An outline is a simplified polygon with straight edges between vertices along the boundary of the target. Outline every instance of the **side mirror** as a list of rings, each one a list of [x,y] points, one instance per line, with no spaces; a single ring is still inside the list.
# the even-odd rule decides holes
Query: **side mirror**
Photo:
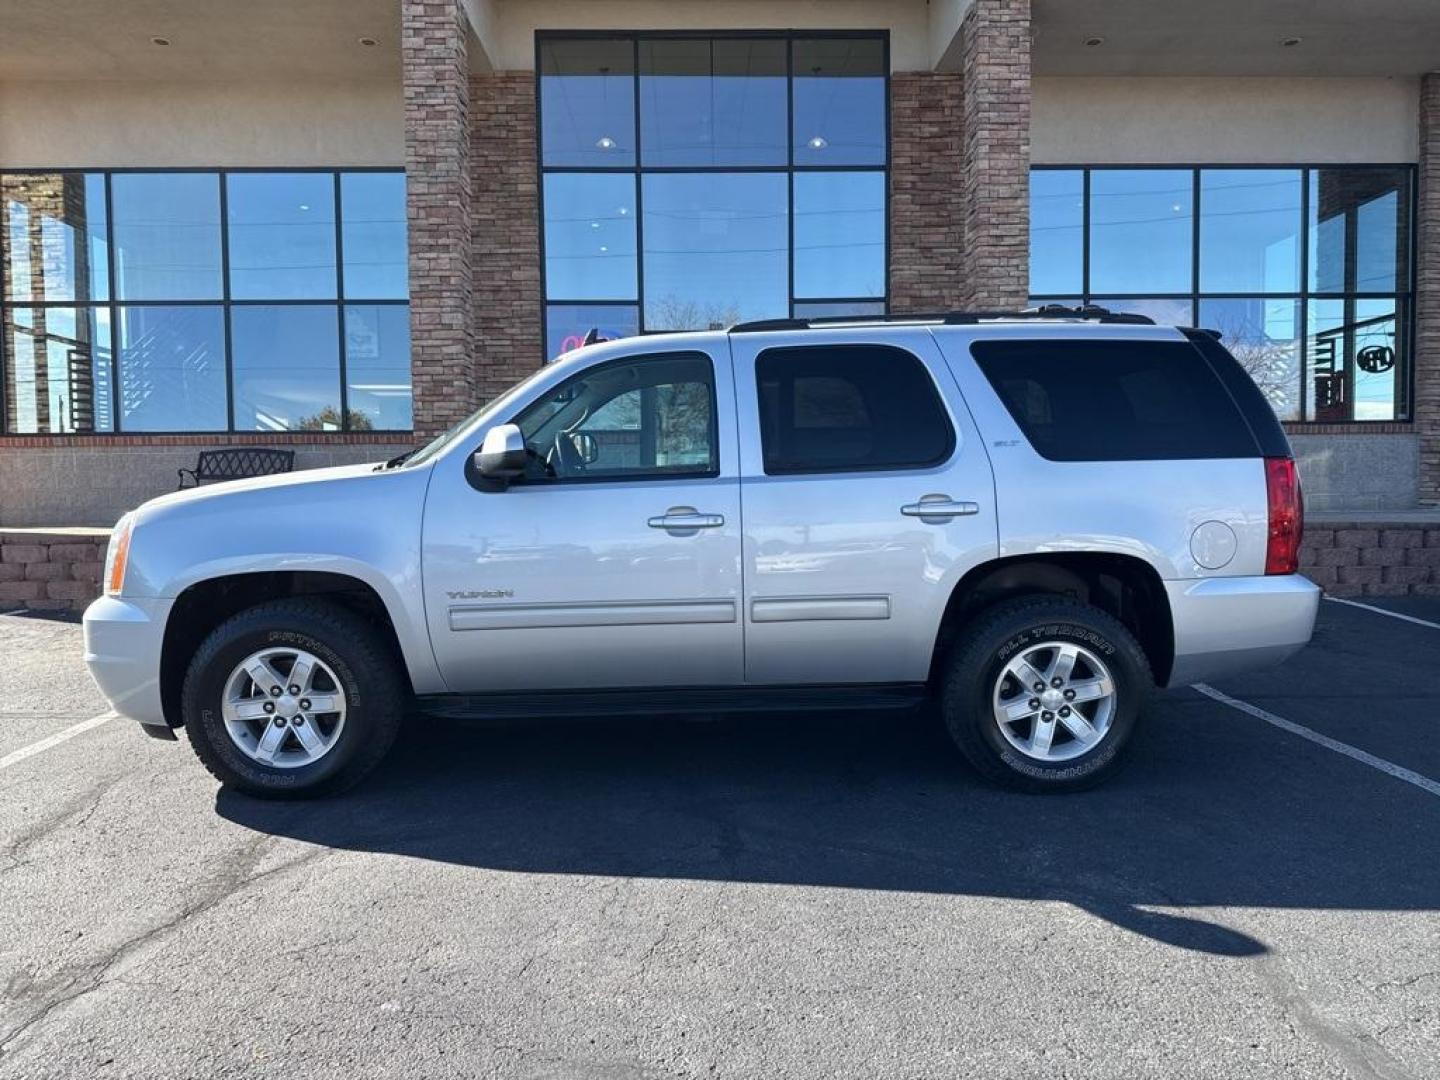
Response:
[[[522,475],[525,469],[527,454],[523,435],[517,425],[503,424],[492,428],[487,432],[481,447],[474,455],[475,467],[480,476],[495,480],[508,480]]]
[[[585,464],[593,464],[598,460],[600,452],[598,444],[594,436],[583,432],[579,432],[568,435],[580,460]]]

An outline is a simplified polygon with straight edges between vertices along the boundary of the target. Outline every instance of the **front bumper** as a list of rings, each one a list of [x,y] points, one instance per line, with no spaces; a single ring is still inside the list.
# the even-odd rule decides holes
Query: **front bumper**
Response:
[[[1216,578],[1165,582],[1174,626],[1175,658],[1168,686],[1182,686],[1279,664],[1311,641],[1322,590],[1299,574],[1256,577]]]
[[[170,730],[162,705],[160,683],[160,664],[165,626],[173,599],[133,598],[102,596],[87,608],[83,617],[85,660],[91,674],[101,691],[118,713],[150,727]]]

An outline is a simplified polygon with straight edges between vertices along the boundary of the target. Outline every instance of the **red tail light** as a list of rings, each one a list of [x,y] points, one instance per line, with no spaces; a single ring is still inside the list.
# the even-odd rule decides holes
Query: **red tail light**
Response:
[[[1299,564],[1299,555],[1303,526],[1303,501],[1295,461],[1290,458],[1264,458],[1267,492],[1268,518],[1268,536],[1265,571],[1267,575],[1297,573]]]

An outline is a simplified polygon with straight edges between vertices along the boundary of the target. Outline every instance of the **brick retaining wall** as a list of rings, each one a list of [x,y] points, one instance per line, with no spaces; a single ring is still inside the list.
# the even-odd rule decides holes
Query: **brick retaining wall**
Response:
[[[1440,595],[1440,521],[1423,524],[1398,522],[1326,523],[1306,527],[1301,555],[1302,571],[1329,593],[1339,596]]]
[[[110,534],[108,529],[75,528],[50,530],[30,529],[0,529],[0,612],[18,609],[80,611],[100,594],[103,564]]]

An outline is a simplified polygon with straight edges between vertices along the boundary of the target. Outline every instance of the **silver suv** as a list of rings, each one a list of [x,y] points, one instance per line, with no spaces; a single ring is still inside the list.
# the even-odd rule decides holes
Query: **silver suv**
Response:
[[[588,345],[547,366],[416,453],[390,461],[225,484],[156,498],[121,520],[110,545],[105,594],[85,612],[86,662],[114,707],[163,739],[183,725],[200,760],[225,784],[259,795],[306,795],[343,789],[378,764],[411,710],[459,718],[907,707],[934,695],[953,740],[986,778],[1029,790],[1070,790],[1095,783],[1118,767],[1153,685],[1179,686],[1281,661],[1310,640],[1320,591],[1296,572],[1303,511],[1290,446],[1262,394],[1215,336],[1094,309],[861,320],[782,320]]]

